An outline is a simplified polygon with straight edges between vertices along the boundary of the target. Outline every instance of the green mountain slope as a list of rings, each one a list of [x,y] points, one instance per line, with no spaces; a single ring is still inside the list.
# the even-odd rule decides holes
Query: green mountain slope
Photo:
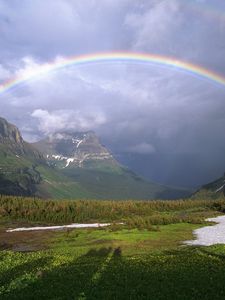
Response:
[[[22,138],[18,129],[13,125],[9,123],[4,119],[0,118],[0,194],[25,195],[33,195],[36,189],[35,186],[37,184],[41,181],[40,175],[36,168],[37,164],[45,164],[44,157],[33,147],[29,144],[25,142]]]
[[[0,117],[0,194],[16,195],[31,196],[35,196],[47,198],[70,198],[81,197],[83,198],[89,196],[88,192],[77,183],[69,179],[53,167],[49,166],[43,155],[34,147],[30,144],[24,141],[18,129],[13,125],[9,123],[4,119]]]
[[[225,173],[224,176],[223,176],[212,182],[202,186],[197,192],[193,194],[192,198],[196,199],[200,199],[204,198],[209,199],[215,199],[219,198],[224,197],[225,193]]]
[[[111,172],[101,171],[93,169],[74,169],[70,168],[62,171],[65,175],[73,179],[77,182],[81,184],[85,189],[91,192],[92,198],[99,199],[144,199],[156,199],[181,198],[187,195],[187,191],[183,190],[175,189],[163,186],[155,183],[149,182],[138,176],[130,170],[125,169],[121,169],[120,173],[115,172]]]
[[[71,134],[67,133],[54,135],[38,143],[32,145],[24,141],[18,129],[4,119],[0,117],[0,194],[34,196],[46,198],[67,199],[160,199],[179,198],[187,195],[187,191],[167,187],[147,181],[121,166],[113,157],[111,153],[102,145],[99,140],[93,132],[79,133]]]
[[[33,145],[40,151],[42,151],[49,164],[58,170],[58,174],[63,174],[67,180],[66,184],[70,185],[71,181],[79,186],[79,197],[93,198],[98,199],[157,199],[180,198],[188,195],[188,191],[186,190],[171,188],[155,183],[149,182],[122,166],[115,160],[113,156],[100,142],[94,132],[90,132],[56,133]],[[53,184],[58,187],[57,181]]]

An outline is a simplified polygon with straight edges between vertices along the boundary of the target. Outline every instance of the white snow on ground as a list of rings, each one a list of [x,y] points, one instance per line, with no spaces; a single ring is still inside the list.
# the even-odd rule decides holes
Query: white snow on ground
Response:
[[[30,227],[26,227],[11,229],[6,230],[6,232],[12,232],[27,231],[31,231],[48,230],[56,230],[68,228],[91,228],[104,227],[112,225],[109,223],[94,223],[92,224],[74,224],[58,226],[44,226]]]
[[[201,245],[208,246],[216,244],[225,244],[225,216],[218,216],[220,217],[206,219],[206,221],[218,223],[218,224],[210,226],[208,226],[198,229],[194,230],[193,233],[196,237],[196,239],[195,240],[187,241],[183,242],[188,245]]]

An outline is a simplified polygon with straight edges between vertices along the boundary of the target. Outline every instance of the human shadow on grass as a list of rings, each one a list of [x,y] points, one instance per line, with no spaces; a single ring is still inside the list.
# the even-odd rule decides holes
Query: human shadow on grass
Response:
[[[43,272],[42,276],[37,277],[35,281],[24,287],[22,286],[15,289],[11,292],[2,296],[0,300],[26,300],[30,299],[35,300],[45,299],[50,300],[56,299],[60,300],[77,299],[86,299],[86,294],[91,295],[92,279],[95,274],[101,268],[111,251],[111,248],[102,248],[98,250],[92,249],[87,254],[83,255],[66,265],[55,267],[49,271]]]
[[[6,296],[0,298],[3,300],[29,300],[45,299],[48,300],[82,300],[98,300],[102,299],[113,300],[140,300],[144,299],[177,300],[195,300],[199,299],[206,300],[225,300],[225,294],[224,278],[225,270],[225,261],[209,256],[200,254],[196,251],[180,251],[183,253],[176,253],[168,255],[164,254],[136,256],[128,257],[123,255],[122,251],[119,247],[113,251],[111,248],[102,248],[100,249],[92,249],[86,254],[78,258],[67,265],[56,267],[45,273],[27,286],[17,288]]]
[[[195,300],[200,299],[209,300],[213,299],[221,300],[225,300],[225,287],[224,285],[225,263],[221,264],[221,261],[199,255],[199,253],[192,253],[192,255],[187,251],[183,251],[182,254],[167,255],[151,255],[131,257],[124,257],[121,252],[120,255],[113,255],[111,259],[102,273],[98,281],[89,293],[86,294],[86,300],[95,300],[99,299],[116,300],[158,299],[163,300]]]

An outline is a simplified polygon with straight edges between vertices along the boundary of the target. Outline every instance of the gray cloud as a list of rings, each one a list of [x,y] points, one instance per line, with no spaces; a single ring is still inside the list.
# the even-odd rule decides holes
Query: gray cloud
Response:
[[[68,130],[72,130],[83,131],[88,130],[91,128],[95,129],[97,125],[101,125],[105,123],[105,115],[99,112],[92,113],[89,109],[87,112],[76,110],[77,111],[68,110],[64,110],[54,111],[50,113],[46,110],[40,109],[35,109],[31,115],[33,117],[39,119],[39,124],[38,129],[45,134],[49,134],[57,131]]]
[[[135,145],[127,149],[127,151],[132,153],[133,152],[139,154],[145,154],[154,153],[155,151],[155,149],[151,144],[144,142],[143,143]]]

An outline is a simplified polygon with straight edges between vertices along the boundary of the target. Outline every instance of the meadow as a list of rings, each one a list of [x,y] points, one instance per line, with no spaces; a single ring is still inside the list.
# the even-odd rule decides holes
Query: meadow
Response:
[[[205,247],[184,246],[183,241],[193,239],[192,230],[206,225],[205,218],[218,215],[224,212],[225,199],[215,200],[146,201],[51,201],[2,196],[0,200],[0,248],[0,299],[122,299],[216,299],[225,299],[225,245],[220,245]],[[109,228],[64,230],[53,232],[20,232],[6,233],[5,228],[42,224],[59,224],[75,222],[113,222]],[[126,224],[122,225],[115,224],[122,221]]]

